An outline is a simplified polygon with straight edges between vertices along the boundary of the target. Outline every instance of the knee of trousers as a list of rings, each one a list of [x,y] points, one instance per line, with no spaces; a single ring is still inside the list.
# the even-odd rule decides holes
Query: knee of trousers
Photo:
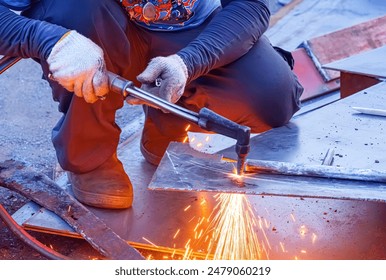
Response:
[[[209,75],[200,79],[197,87],[191,90],[192,94],[186,101],[190,103],[196,103],[200,101],[199,96],[203,96],[201,104],[203,103],[213,109],[218,113],[223,114],[229,118],[242,124],[250,126],[253,131],[257,132],[261,132],[273,127],[278,127],[286,124],[300,107],[300,99],[303,89],[296,76],[291,70],[287,62],[277,52],[270,44],[268,40],[264,37],[256,43],[248,53],[234,62],[214,71]]]
[[[260,124],[256,123],[257,127],[261,128],[262,125],[272,128],[283,126],[288,123],[293,116],[300,108],[300,97],[303,92],[303,88],[296,77],[292,72],[288,72],[288,76],[284,76],[280,78],[276,78],[274,82],[267,85],[251,93],[250,103],[252,113],[260,122]]]

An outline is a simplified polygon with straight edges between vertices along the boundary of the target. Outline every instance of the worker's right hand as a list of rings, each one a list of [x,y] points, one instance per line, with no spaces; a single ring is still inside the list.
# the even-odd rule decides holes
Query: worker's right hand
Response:
[[[103,50],[97,45],[89,39],[75,31],[70,31],[63,36],[54,46],[47,60],[49,66],[50,78],[56,81],[67,90],[75,93],[76,96],[84,98],[86,102],[93,103],[99,99],[104,97],[109,91],[109,85],[103,55]]]

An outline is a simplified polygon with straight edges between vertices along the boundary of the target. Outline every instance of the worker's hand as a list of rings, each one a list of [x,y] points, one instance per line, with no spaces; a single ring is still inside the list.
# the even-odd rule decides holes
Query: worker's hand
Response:
[[[106,74],[105,64],[103,56],[103,50],[97,45],[89,39],[75,31],[70,31],[59,40],[54,46],[47,60],[49,66],[50,78],[56,81],[66,89],[79,97],[83,97],[87,103],[92,103],[105,96],[109,91],[108,77]]]
[[[138,81],[142,83],[142,89],[162,98],[171,103],[176,103],[180,98],[183,95],[188,76],[187,67],[181,58],[177,54],[166,57],[157,57],[152,59],[146,69],[137,77]],[[129,98],[128,103],[133,104]]]

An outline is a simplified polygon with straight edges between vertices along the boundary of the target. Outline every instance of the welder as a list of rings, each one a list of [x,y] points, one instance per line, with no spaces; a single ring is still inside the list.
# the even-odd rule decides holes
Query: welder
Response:
[[[196,112],[205,107],[233,121],[251,128],[253,134],[286,124],[300,106],[299,99],[303,90],[292,70],[293,60],[289,52],[273,46],[264,34],[269,26],[270,13],[267,0],[120,0],[0,0],[0,54],[33,59],[41,64],[44,76],[52,89],[53,99],[59,103],[59,110],[64,114],[52,131],[52,139],[60,166],[67,171],[75,197],[84,204],[100,208],[121,209],[131,207],[133,198],[133,186],[116,154],[121,131],[115,121],[115,113],[125,104],[122,96],[110,92],[106,71],[110,71],[130,80],[147,91],[164,99]],[[142,154],[148,162],[157,165],[162,157],[170,141],[183,141],[186,136],[187,121],[147,105],[130,96],[126,101],[133,105],[144,105],[145,121],[140,146]],[[200,131],[199,127],[191,126],[190,131]],[[154,83],[158,79],[162,80],[160,84]]]

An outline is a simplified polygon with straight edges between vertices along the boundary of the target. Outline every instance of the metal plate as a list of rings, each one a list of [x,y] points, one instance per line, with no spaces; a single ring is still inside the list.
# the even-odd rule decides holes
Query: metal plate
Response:
[[[359,74],[366,76],[385,79],[386,77],[386,68],[381,62],[386,56],[386,46],[381,47],[364,52],[355,55],[324,65],[323,64],[323,68],[335,70],[348,73]]]
[[[307,53],[306,49],[302,48],[299,48],[292,52],[295,62],[294,68],[293,70],[302,86],[304,87],[304,91],[301,97],[301,101],[310,100],[318,96],[324,95],[335,90],[338,90],[340,86],[339,80],[337,79],[327,82],[325,82],[314,62],[312,60]]]
[[[310,40],[312,38],[317,38],[318,54],[329,57],[333,55],[334,57],[331,61],[338,59],[336,52],[341,52],[348,51],[348,48],[357,48],[363,45],[368,45],[369,41],[357,37],[358,32],[363,35],[370,24],[371,34],[365,34],[365,37],[371,36],[373,42],[384,39],[385,32],[384,25],[381,24],[382,19],[377,22],[370,22],[379,17],[384,17],[386,13],[386,7],[384,0],[356,1],[345,0],[341,1],[323,1],[303,0],[282,19],[268,29],[266,33],[272,43],[288,50],[294,50],[304,41]],[[332,37],[333,32],[342,30],[362,23],[364,24],[364,28],[356,33],[340,35],[338,32]],[[329,38],[319,38],[327,34]],[[328,62],[321,59],[322,65]],[[347,54],[339,58],[349,56]]]
[[[153,190],[186,191],[202,191],[226,193],[237,193],[259,195],[270,195],[300,197],[365,200],[370,200],[386,202],[386,184],[382,183],[364,182],[347,180],[316,178],[301,176],[290,176],[267,174],[247,174],[240,179],[233,175],[232,171],[235,167],[232,163],[221,161],[220,156],[203,155],[191,149],[188,144],[176,143],[171,143],[168,148],[167,152],[161,162],[150,183],[148,188]]]
[[[288,125],[265,132],[256,136],[251,139],[251,150],[248,157],[254,159],[293,162],[307,164],[320,164],[327,150],[332,148],[335,152],[334,166],[386,170],[386,119],[382,117],[361,114],[351,107],[361,107],[385,109],[386,91],[386,83],[381,83],[351,96],[328,105],[320,109],[302,114],[294,118]],[[229,148],[218,153],[230,158],[235,158],[234,148]]]
[[[29,230],[65,236],[79,238],[83,237],[72,228],[62,219],[54,213],[31,201],[29,202],[13,214],[12,216],[18,224],[23,226],[27,230]]]

